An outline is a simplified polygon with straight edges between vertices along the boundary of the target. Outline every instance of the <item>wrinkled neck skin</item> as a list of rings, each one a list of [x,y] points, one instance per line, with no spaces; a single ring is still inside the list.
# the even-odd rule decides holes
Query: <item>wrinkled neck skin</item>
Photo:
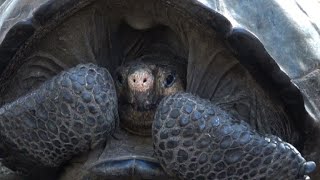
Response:
[[[120,126],[131,133],[142,136],[151,136],[151,129],[156,109],[163,97],[185,90],[183,83],[174,66],[165,66],[141,61],[140,59],[134,62],[126,64],[118,69],[115,77],[114,77],[118,95],[119,106]]]

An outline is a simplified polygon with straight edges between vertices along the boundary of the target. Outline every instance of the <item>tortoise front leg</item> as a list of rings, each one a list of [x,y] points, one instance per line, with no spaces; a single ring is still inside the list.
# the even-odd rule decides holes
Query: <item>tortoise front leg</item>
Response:
[[[93,64],[81,65],[63,72],[43,84],[36,90],[0,108],[0,148],[4,152],[3,163],[11,169],[28,173],[40,167],[58,167],[73,156],[86,151],[105,141],[107,136],[111,134],[115,128],[118,120],[117,105],[117,98],[112,78],[106,69],[98,67]]]
[[[304,178],[304,175],[309,173],[314,170],[315,166],[314,162],[307,162],[293,146],[274,136],[260,134],[251,128],[246,122],[234,119],[224,111],[207,100],[201,99],[190,94],[184,93],[178,93],[178,94],[167,97],[161,102],[156,113],[152,131],[155,151],[164,169],[171,175],[184,179],[223,179],[227,178],[240,179],[293,179]]]

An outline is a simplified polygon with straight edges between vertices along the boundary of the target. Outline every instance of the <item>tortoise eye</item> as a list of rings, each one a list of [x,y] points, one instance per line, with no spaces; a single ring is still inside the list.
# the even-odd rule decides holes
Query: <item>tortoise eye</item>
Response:
[[[165,80],[164,84],[165,88],[169,88],[170,87],[174,84],[176,77],[175,78],[175,73],[172,73],[168,75]]]

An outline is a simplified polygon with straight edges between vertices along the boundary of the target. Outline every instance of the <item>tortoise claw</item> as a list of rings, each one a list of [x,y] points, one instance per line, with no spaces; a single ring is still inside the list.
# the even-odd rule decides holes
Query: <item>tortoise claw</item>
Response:
[[[301,175],[304,175],[309,174],[315,171],[316,167],[316,166],[315,162],[311,161],[307,161],[309,162],[305,162],[302,166],[301,171]]]

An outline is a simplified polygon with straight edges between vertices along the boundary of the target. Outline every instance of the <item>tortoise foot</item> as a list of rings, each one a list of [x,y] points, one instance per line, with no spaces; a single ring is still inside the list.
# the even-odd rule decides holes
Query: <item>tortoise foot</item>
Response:
[[[161,164],[167,173],[182,179],[223,179],[227,178],[238,179],[301,179],[314,170],[315,166],[315,162],[307,162],[293,146],[272,135],[262,135],[249,126],[246,122],[235,119],[227,113],[210,102],[186,93],[179,93],[165,98],[158,107],[153,126],[153,140],[156,154]]]
[[[36,90],[0,108],[0,136],[1,138],[0,147],[4,153],[3,162],[9,168],[27,173],[39,167],[57,167],[79,153],[84,152],[100,144],[104,143],[108,135],[114,131],[118,120],[117,107],[117,98],[112,78],[106,69],[98,67],[93,64],[87,64],[77,66],[61,73],[43,84]]]

